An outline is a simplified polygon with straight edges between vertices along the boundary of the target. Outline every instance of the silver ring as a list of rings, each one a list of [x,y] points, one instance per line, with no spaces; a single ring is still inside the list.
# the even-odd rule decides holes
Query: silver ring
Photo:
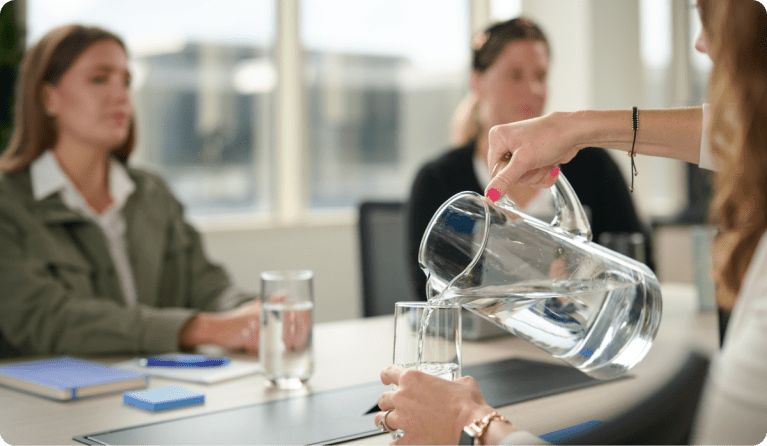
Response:
[[[385,420],[388,415],[391,411],[392,410],[388,410],[384,412],[378,424],[378,428],[383,432],[391,432],[392,430],[387,425]]]

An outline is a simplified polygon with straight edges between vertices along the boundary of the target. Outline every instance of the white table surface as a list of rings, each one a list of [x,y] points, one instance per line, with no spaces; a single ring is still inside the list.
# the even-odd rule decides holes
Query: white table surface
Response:
[[[372,318],[317,324],[314,335],[315,371],[306,388],[293,391],[266,389],[262,375],[252,375],[212,385],[175,381],[154,377],[150,380],[150,389],[175,384],[206,394],[206,404],[167,412],[151,413],[123,405],[121,393],[63,403],[48,400],[0,387],[0,436],[8,444],[80,444],[72,440],[74,436],[178,418],[247,405],[275,399],[370,382],[378,379],[380,371],[391,362],[393,333],[392,316]],[[693,286],[667,283],[662,285],[664,311],[656,340],[645,359],[630,371],[633,378],[536,399],[500,408],[499,412],[507,417],[518,427],[538,435],[591,420],[603,420],[626,409],[648,395],[673,374],[691,349],[712,355],[718,348],[717,318],[715,312],[698,313],[696,292]],[[463,364],[468,365],[516,357],[558,362],[542,351],[521,340],[509,336],[485,341],[463,343]],[[391,440],[387,433],[349,442],[353,444],[388,444]],[[124,357],[99,358],[102,363],[112,364],[129,358]],[[252,361],[257,360],[240,354],[237,359]]]

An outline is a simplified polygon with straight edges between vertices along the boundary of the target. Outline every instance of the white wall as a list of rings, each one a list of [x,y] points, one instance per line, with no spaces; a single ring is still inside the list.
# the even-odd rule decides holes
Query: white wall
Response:
[[[356,221],[329,225],[311,225],[269,229],[205,230],[204,225],[196,225],[202,230],[205,247],[211,259],[223,263],[235,283],[242,288],[253,291],[260,291],[260,271],[279,269],[309,269],[314,271],[315,321],[320,322],[361,317],[361,288],[358,239]]]
[[[680,105],[670,100],[662,104],[650,104],[640,52],[640,25],[639,4],[638,0],[523,0],[523,14],[540,23],[549,38],[553,53],[549,85],[549,98],[546,111],[566,111],[586,109],[629,109],[633,106],[640,107],[640,128],[642,108]],[[648,157],[640,155],[635,159],[639,174],[635,179],[635,192],[632,197],[639,214],[648,223],[652,218],[669,217],[680,211],[685,202],[684,162]],[[630,182],[630,161],[624,152],[609,151],[620,168],[626,180]],[[675,64],[683,65],[687,54],[676,50],[674,57]],[[672,84],[670,90],[671,95],[676,91]],[[686,0],[671,0],[678,3]]]
[[[594,95],[592,41],[592,19],[591,14],[592,0],[523,0],[523,14],[539,24],[548,37],[552,52],[552,59],[548,81],[549,91],[546,112],[555,111],[570,111],[593,108],[594,104]]]

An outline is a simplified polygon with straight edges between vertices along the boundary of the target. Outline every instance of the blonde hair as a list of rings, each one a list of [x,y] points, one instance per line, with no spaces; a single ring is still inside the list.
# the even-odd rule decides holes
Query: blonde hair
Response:
[[[715,62],[711,80],[709,94],[712,105],[712,121],[710,136],[712,154],[723,168],[715,179],[715,191],[711,209],[711,220],[720,226],[720,234],[714,242],[715,259],[714,272],[721,290],[716,299],[723,308],[732,308],[757,245],[767,229],[767,10],[754,0],[698,0],[712,58]]]
[[[452,141],[457,146],[463,146],[476,139],[481,129],[480,127],[478,114],[479,112],[479,104],[478,99],[474,93],[468,93],[458,106],[453,116],[452,123]]]
[[[63,76],[80,54],[93,44],[100,41],[109,40],[116,42],[125,50],[125,45],[119,37],[100,28],[77,25],[67,25],[51,30],[29,49],[22,61],[17,83],[14,116],[14,128],[10,143],[0,158],[0,171],[8,173],[25,169],[42,153],[55,145],[58,136],[55,119],[46,114],[43,92],[43,88],[45,84],[57,85]],[[135,121],[131,119],[128,136],[124,142],[111,153],[119,160],[126,162],[135,144]]]

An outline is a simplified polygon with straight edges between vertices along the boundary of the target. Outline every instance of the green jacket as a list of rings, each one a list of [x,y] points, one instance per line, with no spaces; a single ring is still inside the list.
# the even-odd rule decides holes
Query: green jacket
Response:
[[[183,324],[198,311],[216,311],[231,308],[242,302],[245,296],[229,292],[230,282],[224,270],[208,261],[203,251],[199,234],[183,220],[183,208],[159,177],[136,169],[125,167],[137,187],[122,209],[127,224],[126,239],[138,296],[138,305],[126,307],[105,236],[95,222],[66,207],[57,193],[40,201],[33,198],[29,170],[0,176],[0,338],[0,357],[30,354],[73,354],[158,353],[178,350],[177,333]]]

